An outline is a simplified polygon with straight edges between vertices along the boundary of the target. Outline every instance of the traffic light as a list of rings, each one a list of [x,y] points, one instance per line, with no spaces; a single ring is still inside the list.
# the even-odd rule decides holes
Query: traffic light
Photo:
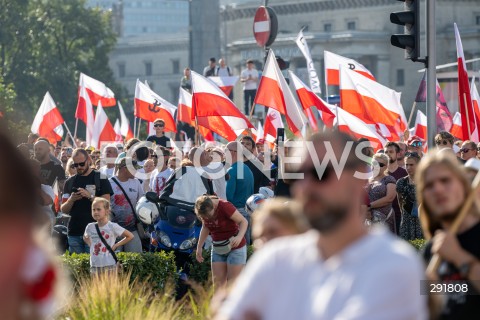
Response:
[[[405,59],[409,59],[413,61],[417,61],[420,55],[420,11],[419,13],[420,0],[397,0],[404,2],[405,11],[396,12],[390,13],[390,21],[395,24],[404,26],[404,34],[395,34],[391,36],[391,45],[404,49],[405,49]]]

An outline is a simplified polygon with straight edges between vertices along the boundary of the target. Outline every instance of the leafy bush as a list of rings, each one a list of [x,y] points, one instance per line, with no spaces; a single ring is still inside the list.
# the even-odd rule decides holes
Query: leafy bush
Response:
[[[408,242],[418,251],[424,250],[423,249],[427,242],[427,240],[423,239],[417,239],[413,240],[409,240]]]
[[[122,266],[123,271],[130,275],[130,283],[136,279],[149,282],[154,290],[160,290],[165,288],[167,281],[175,281],[178,277],[173,252],[167,253],[163,252],[153,253],[122,253],[116,254]],[[84,278],[90,278],[90,263],[88,254],[75,254],[69,255],[68,253],[63,256],[63,262],[69,270],[73,277],[75,284],[78,285]]]

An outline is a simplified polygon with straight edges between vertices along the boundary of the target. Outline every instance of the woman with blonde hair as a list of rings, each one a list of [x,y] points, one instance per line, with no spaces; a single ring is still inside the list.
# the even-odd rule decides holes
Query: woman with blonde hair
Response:
[[[395,215],[393,211],[392,204],[396,196],[396,182],[395,178],[387,174],[389,158],[386,154],[378,153],[373,156],[372,166],[373,164],[373,176],[369,181],[367,188],[370,202],[368,209],[371,216],[371,221],[374,223],[383,223],[394,233],[396,233],[395,222]]]
[[[252,216],[252,234],[255,240],[254,243],[255,248],[258,249],[267,242],[275,238],[303,233],[308,230],[309,226],[307,221],[301,213],[301,208],[298,203],[287,198],[278,197],[264,201]]]
[[[74,165],[74,161],[73,158],[69,158],[66,164],[65,172],[67,179],[77,174],[77,171]]]

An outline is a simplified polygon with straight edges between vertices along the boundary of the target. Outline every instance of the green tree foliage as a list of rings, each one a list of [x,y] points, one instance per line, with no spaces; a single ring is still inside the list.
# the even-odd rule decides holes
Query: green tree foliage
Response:
[[[25,120],[30,125],[46,91],[50,92],[65,119],[71,126],[74,122],[73,118],[77,102],[78,82],[80,71],[106,83],[116,94],[116,98],[121,98],[123,91],[113,80],[113,74],[108,65],[108,55],[116,43],[116,36],[112,28],[110,13],[94,8],[87,8],[84,0],[0,0],[0,72],[6,84],[13,84],[17,95],[12,116],[13,121]]]

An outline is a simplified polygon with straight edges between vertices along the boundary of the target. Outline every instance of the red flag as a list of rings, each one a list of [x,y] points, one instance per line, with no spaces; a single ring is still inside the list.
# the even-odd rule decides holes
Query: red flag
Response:
[[[307,113],[313,105],[315,107],[322,112],[322,117],[323,121],[328,128],[332,127],[335,116],[331,111],[316,94],[297,77],[294,73],[290,71],[290,77],[293,83],[296,90],[297,95],[302,106]],[[310,118],[310,115],[306,115]]]
[[[460,36],[456,23],[454,23],[454,27],[457,51],[458,77],[459,106],[459,111],[462,117],[463,140],[473,140],[478,142],[478,136],[474,137],[473,134],[476,128],[469,83],[464,54],[463,47]]]
[[[254,128],[250,122],[239,110],[227,96],[212,81],[193,71],[191,73],[192,79],[193,103],[192,116],[196,117],[198,125],[209,129],[228,140],[231,141],[235,140],[240,133],[249,128]]]
[[[272,108],[269,108],[265,119],[264,129],[263,130],[265,139],[267,142],[274,143],[277,137],[277,129],[280,128],[284,128],[284,126],[283,122],[281,118],[281,114],[276,110]]]
[[[54,201],[54,207],[56,213],[60,212],[60,204],[59,191],[58,180],[55,180],[55,181],[52,187],[55,196]]]
[[[195,122],[192,116],[192,98],[193,100],[192,94],[180,87],[177,117],[178,121],[186,123],[195,128]],[[198,132],[203,136],[206,141],[214,141],[213,133],[209,129],[202,126],[198,126]]]
[[[103,107],[107,107],[111,106],[115,106],[116,102],[113,91],[110,89],[103,83],[82,73],[81,72],[79,82],[79,90],[83,85],[86,89],[88,94],[93,105],[98,105],[100,101]]]
[[[55,104],[51,95],[47,92],[36,115],[32,124],[31,129],[32,133],[35,133],[42,137],[46,138],[53,144],[61,140],[64,132],[62,125],[64,122],[64,120]]]
[[[462,117],[460,113],[457,112],[454,117],[453,120],[453,124],[451,128],[450,133],[455,137],[461,140],[464,140],[463,135],[462,121]]]
[[[174,119],[174,115],[177,108],[154,92],[146,85],[142,83],[137,79],[135,94],[135,109],[134,113],[136,117],[143,119],[149,122],[153,122],[159,118],[163,119],[165,122],[165,132],[171,131],[176,132],[176,125]]]
[[[326,73],[326,84],[331,85],[340,86],[339,72],[340,66],[345,69],[349,69],[354,71],[376,82],[376,80],[372,73],[365,67],[361,64],[356,61],[333,53],[328,51],[324,51],[324,57]]]
[[[102,106],[100,101],[97,107],[97,110],[93,130],[91,145],[97,149],[100,149],[101,145],[101,142],[112,142],[116,141],[116,134],[114,129],[105,112]]]
[[[239,76],[231,76],[227,77],[209,77],[209,79],[213,81],[227,96],[230,95],[231,92],[233,88],[238,80]]]
[[[341,82],[340,87],[340,97],[341,107],[346,111],[368,124],[384,124],[390,131],[392,136],[398,136],[399,132],[403,132],[407,128],[407,123],[403,108],[400,99],[401,94],[370,79],[348,69],[341,68],[340,73],[340,78]]]

